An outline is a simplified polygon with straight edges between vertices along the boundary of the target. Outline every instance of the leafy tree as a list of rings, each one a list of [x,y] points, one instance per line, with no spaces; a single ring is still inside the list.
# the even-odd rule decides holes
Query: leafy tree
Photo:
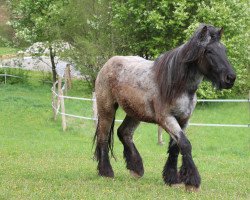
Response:
[[[249,87],[249,82],[247,68],[249,68],[249,25],[250,17],[248,1],[232,0],[191,1],[187,0],[172,0],[146,1],[128,0],[126,1],[113,1],[114,9],[114,17],[113,24],[118,30],[121,37],[120,43],[121,48],[118,52],[125,54],[133,54],[141,56],[145,58],[153,59],[162,53],[175,47],[185,42],[199,25],[201,23],[211,24],[220,27],[224,27],[225,32],[225,36],[222,41],[227,45],[229,59],[237,72],[237,79],[236,84],[233,90],[219,92],[213,90],[211,84],[204,83],[198,93],[200,97],[210,98],[225,97],[231,95],[245,94]]]
[[[94,85],[95,79],[97,74],[99,70],[108,59],[110,57],[114,54],[115,48],[115,36],[114,29],[111,25],[112,15],[112,8],[109,0],[85,0],[84,2],[80,0],[72,0],[64,11],[65,18],[67,17],[64,28],[61,30],[63,39],[67,41],[71,44],[72,48],[65,55],[72,59],[77,68],[81,71],[81,74],[85,76],[91,87],[95,86]]]
[[[10,25],[8,25],[9,16],[9,12],[8,12],[6,0],[0,0],[0,44],[3,48],[3,46],[7,47],[11,46],[12,42],[11,41],[13,40],[14,32]]]
[[[57,43],[61,39],[60,34],[61,27],[63,26],[64,20],[61,16],[62,10],[68,1],[66,0],[39,0],[35,1],[31,0],[13,0],[9,2],[9,3],[12,16],[11,23],[16,32],[16,37],[22,39],[28,44],[32,44],[36,42],[44,42],[45,46],[41,47],[41,53],[47,48],[49,49],[49,53],[51,60],[53,78],[53,82],[57,81],[56,80],[56,70],[55,57],[57,52],[53,44]]]
[[[145,1],[129,0],[118,4],[114,0],[114,26],[118,28],[123,39],[122,46],[121,47],[123,51],[141,56],[147,58],[154,58],[160,54],[175,47],[183,42],[185,38],[184,30],[187,28],[195,13],[197,8],[197,2],[186,0],[173,0],[169,1],[165,0],[153,1]]]
[[[202,2],[198,4],[198,8],[197,13],[192,23],[186,31],[187,39],[201,21],[208,24],[212,24],[217,27],[224,27],[224,37],[222,37],[222,42],[226,45],[227,49],[227,53],[232,66],[236,69],[237,77],[235,85],[232,90],[214,91],[211,85],[206,82],[202,84],[198,92],[201,97],[208,98],[214,98],[232,96],[237,96],[240,94],[247,94],[248,90],[250,89],[249,72],[250,59],[249,54],[250,49],[249,30],[250,15],[249,8],[247,1],[231,0],[214,0],[207,3]]]

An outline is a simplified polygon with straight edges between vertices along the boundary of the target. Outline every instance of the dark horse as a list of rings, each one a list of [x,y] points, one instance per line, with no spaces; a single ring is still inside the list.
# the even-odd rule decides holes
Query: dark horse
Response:
[[[228,89],[233,86],[236,76],[226,56],[226,50],[224,46],[220,41],[223,29],[218,29],[212,26],[203,24],[197,30],[188,42],[162,55],[154,61],[149,61],[137,56],[117,56],[110,58],[100,71],[96,80],[95,88],[98,113],[98,124],[94,139],[96,143],[95,155],[98,161],[98,172],[100,176],[111,177],[115,177],[109,159],[109,150],[113,156],[113,131],[116,111],[119,105],[126,113],[126,117],[118,129],[118,136],[124,147],[124,157],[126,161],[126,166],[130,171],[133,176],[140,177],[144,175],[144,169],[142,159],[133,141],[133,133],[141,121],[153,123],[157,124],[164,128],[170,135],[170,141],[168,151],[169,155],[163,170],[163,178],[165,183],[171,186],[175,184],[184,183],[187,189],[196,190],[199,188],[201,181],[199,173],[192,158],[191,149],[191,145],[184,132],[196,103],[196,92],[199,85],[204,77],[211,81],[216,88],[221,89]],[[179,152],[182,156],[182,165],[179,172],[177,170],[177,160]]]

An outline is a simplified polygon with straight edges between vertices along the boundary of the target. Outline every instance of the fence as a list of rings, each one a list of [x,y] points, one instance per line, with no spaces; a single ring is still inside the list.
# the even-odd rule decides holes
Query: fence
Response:
[[[12,77],[20,79],[23,79],[25,77],[13,75],[9,74],[8,75],[5,69],[4,74],[0,74],[0,77],[4,77],[4,84],[8,83],[7,82],[7,78],[9,77]],[[29,77],[29,79],[33,79],[46,83],[44,82],[49,83],[54,83],[51,81],[41,80],[37,80],[40,78]]]
[[[58,116],[58,114],[60,114],[62,118],[62,125],[63,131],[65,131],[67,127],[66,116],[76,118],[94,121],[95,127],[97,123],[97,110],[95,97],[95,93],[93,93],[93,97],[91,98],[83,98],[64,95],[67,94],[67,90],[71,88],[71,81],[70,68],[68,65],[65,70],[64,77],[64,81],[65,79],[64,85],[62,85],[62,78],[59,78],[57,82],[53,84],[53,85],[51,89],[52,93],[52,105],[54,116],[54,120],[56,120]],[[68,99],[84,101],[89,101],[93,102],[93,116],[91,117],[82,116],[71,114],[65,112],[65,108],[64,99]],[[212,102],[217,103],[221,102],[232,103],[236,102],[237,103],[246,103],[246,102],[250,103],[250,92],[249,94],[249,99],[198,99],[197,102]],[[198,126],[221,127],[230,127],[249,128],[250,124],[215,124],[195,123],[189,123],[190,126]],[[4,82],[6,85],[7,79],[7,77],[23,78],[24,77],[13,75],[7,74],[5,70],[5,73],[0,75],[4,77]],[[158,142],[159,144],[163,144],[162,133],[162,129],[159,125],[158,130]],[[124,120],[116,120],[116,122],[121,122]]]
[[[97,113],[95,96],[94,92],[92,98],[84,98],[68,96],[64,95],[64,91],[67,90],[67,80],[63,86],[62,85],[62,80],[60,77],[59,80],[55,83],[54,83],[52,89],[51,87],[52,95],[52,106],[54,114],[54,119],[56,119],[59,113],[62,117],[62,126],[64,131],[66,130],[67,126],[66,120],[66,116],[71,117],[88,120],[93,120],[96,126],[97,118]],[[93,117],[79,116],[80,115],[69,114],[65,112],[65,110],[64,99],[68,99],[86,101],[92,101],[93,103]],[[215,124],[193,123],[189,123],[190,126],[199,126],[220,127],[232,127],[245,128],[249,128],[250,124]],[[222,102],[231,103],[235,102],[240,103],[246,102],[250,103],[250,99],[198,99],[197,102]],[[163,144],[162,135],[162,128],[158,126],[158,142],[159,144]],[[116,120],[116,122],[122,122],[122,120]],[[57,93],[56,88],[58,88],[58,92]],[[61,107],[61,112],[60,110]]]
[[[23,78],[19,76],[11,75],[7,74],[5,70],[5,73],[4,74],[0,74],[0,76],[3,76],[4,78],[4,84],[8,83],[7,82],[7,77],[12,77],[19,78]]]

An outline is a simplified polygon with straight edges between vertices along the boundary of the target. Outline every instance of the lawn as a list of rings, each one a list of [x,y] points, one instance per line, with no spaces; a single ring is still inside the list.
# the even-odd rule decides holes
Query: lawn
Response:
[[[2,55],[9,54],[13,54],[17,53],[18,50],[14,48],[6,47],[0,47],[0,57]]]
[[[189,127],[187,131],[188,136],[193,146],[193,156],[202,177],[202,184],[200,193],[186,193],[184,187],[178,188],[171,188],[164,185],[161,176],[161,172],[165,162],[168,139],[168,135],[164,134],[165,146],[157,146],[157,126],[150,124],[141,124],[134,136],[136,144],[143,158],[145,169],[145,174],[143,178],[137,180],[129,176],[129,172],[125,168],[125,164],[122,157],[122,146],[115,136],[115,154],[118,161],[111,160],[116,178],[110,179],[98,177],[96,167],[97,163],[93,160],[92,139],[95,130],[92,121],[68,118],[68,128],[67,132],[62,132],[60,117],[56,122],[52,120],[50,85],[34,82],[29,84],[0,85],[0,189],[0,199],[210,199],[250,199],[250,159],[249,152],[250,136],[248,128],[196,127]],[[209,123],[236,123],[245,124],[249,123],[249,109],[248,104],[223,104],[218,103],[214,104],[199,104],[191,120],[192,122]],[[79,101],[70,102],[66,100],[66,109],[68,113],[91,116],[91,104]],[[69,95],[90,97],[92,92],[81,82],[76,82]],[[120,110],[117,118],[121,119],[123,114]]]

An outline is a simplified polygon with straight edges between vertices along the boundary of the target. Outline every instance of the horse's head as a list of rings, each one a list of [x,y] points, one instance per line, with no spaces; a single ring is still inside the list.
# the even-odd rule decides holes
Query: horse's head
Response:
[[[202,54],[199,59],[199,68],[202,74],[208,79],[219,89],[228,89],[232,87],[236,78],[236,75],[229,62],[226,53],[226,49],[224,45],[220,41],[223,32],[223,28],[219,29],[212,26],[203,25],[197,32],[198,42],[199,47],[202,49]]]

